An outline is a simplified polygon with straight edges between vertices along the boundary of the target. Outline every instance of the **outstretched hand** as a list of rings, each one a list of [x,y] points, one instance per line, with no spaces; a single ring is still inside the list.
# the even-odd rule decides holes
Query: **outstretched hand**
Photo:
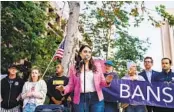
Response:
[[[65,91],[64,90],[64,86],[62,85],[58,85],[60,86],[56,86],[56,89],[60,91],[61,92]]]
[[[106,77],[106,81],[107,83],[111,83],[113,79],[113,75],[109,75],[107,76]]]

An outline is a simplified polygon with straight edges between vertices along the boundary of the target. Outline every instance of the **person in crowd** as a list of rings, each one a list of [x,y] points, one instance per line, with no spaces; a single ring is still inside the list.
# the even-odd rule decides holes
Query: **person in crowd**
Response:
[[[172,63],[171,59],[167,58],[162,58],[161,62],[162,66],[162,72],[159,73],[159,75],[156,75],[155,80],[155,81],[160,82],[169,83],[173,83],[174,85],[174,72],[171,71],[171,67]],[[154,107],[154,112],[174,112],[174,108],[168,108],[158,107]]]
[[[44,80],[41,79],[41,72],[38,67],[33,67],[31,71],[31,73],[29,77],[29,81],[25,82],[24,87],[23,85],[22,94],[21,94],[23,101],[24,99],[23,104],[23,112],[34,112],[36,107],[39,105],[43,105],[43,103],[44,103],[47,91],[47,86]]]
[[[80,48],[78,55],[77,59],[76,57],[76,62],[75,66],[72,66],[69,71],[69,82],[67,86],[58,86],[56,87],[57,89],[65,94],[74,91],[73,103],[74,111],[75,112],[104,112],[104,100],[102,91],[102,87],[106,87],[109,86],[113,78],[113,76],[109,75],[105,78],[100,64],[94,62],[92,58],[92,49],[87,45],[82,45]],[[85,90],[84,88],[85,85]]]
[[[21,96],[20,95],[22,91],[22,89],[24,82],[22,79],[17,76],[17,72],[18,72],[16,65],[13,65],[13,64],[9,66],[8,71],[8,75],[4,78],[1,80],[1,109],[0,107],[1,112],[20,112],[21,110],[20,100]]]
[[[71,101],[71,98],[67,96],[69,96],[70,95],[63,96],[56,88],[56,86],[62,85],[65,86],[68,84],[68,79],[67,77],[63,75],[64,69],[62,65],[60,64],[59,63],[56,67],[56,75],[52,77],[52,78],[48,80],[47,85],[48,92],[47,93],[50,100],[49,104],[51,104],[64,105],[64,108],[65,106],[67,111],[69,107],[68,107],[69,105],[67,104],[71,103],[69,101]],[[66,100],[70,100],[68,101]]]
[[[135,63],[133,62],[128,62],[127,64],[128,74],[127,74],[121,79],[128,80],[134,80],[141,81],[145,81],[145,79],[141,76],[137,74],[137,68]],[[125,104],[122,104],[121,106],[125,111],[126,112],[146,112],[146,106],[142,105],[130,104],[123,103]]]
[[[106,72],[104,74],[105,77],[109,76],[107,75],[112,75],[113,77],[113,79],[118,79],[118,76],[116,72],[114,72],[114,65],[112,61],[111,60],[107,60],[105,63],[105,68]],[[104,100],[105,108],[105,112],[119,112],[118,103],[116,102],[110,102],[104,99],[105,101]]]
[[[145,69],[141,72],[138,74],[140,75],[148,82],[150,83],[156,81],[154,80],[155,76],[159,74],[159,72],[153,70],[152,68],[153,64],[153,60],[152,57],[145,57],[144,60],[144,67]],[[146,106],[146,107],[148,111],[149,112],[153,112],[153,106]]]

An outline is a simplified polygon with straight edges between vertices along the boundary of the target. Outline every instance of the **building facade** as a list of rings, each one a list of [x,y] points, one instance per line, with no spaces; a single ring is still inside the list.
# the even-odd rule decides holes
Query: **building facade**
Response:
[[[172,66],[174,70],[174,27],[170,26],[166,20],[165,25],[164,24],[161,28],[161,35],[162,49],[163,57],[167,57],[171,59],[172,61]],[[168,9],[167,11],[171,14],[173,14],[174,16],[174,9]]]

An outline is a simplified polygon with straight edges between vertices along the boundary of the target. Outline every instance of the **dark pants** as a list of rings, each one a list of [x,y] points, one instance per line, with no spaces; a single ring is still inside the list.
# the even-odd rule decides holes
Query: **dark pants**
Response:
[[[153,112],[153,106],[146,106],[148,112]]]
[[[105,102],[107,101],[104,102],[105,106],[105,110],[104,108],[105,112],[119,112],[118,105],[118,103],[116,102]]]
[[[166,108],[158,107],[154,107],[154,111],[152,112],[174,112],[174,108]]]
[[[145,112],[146,108],[145,110],[145,106],[141,105],[129,105],[125,110],[125,112]]]
[[[104,112],[104,103],[103,99],[102,101],[99,101],[98,97],[97,92],[92,92],[88,93],[84,93],[86,94],[82,93],[80,95],[80,102],[79,104],[75,104],[73,105],[74,109],[74,112],[84,112],[84,108],[85,110],[85,112]],[[84,99],[85,97],[86,101]]]

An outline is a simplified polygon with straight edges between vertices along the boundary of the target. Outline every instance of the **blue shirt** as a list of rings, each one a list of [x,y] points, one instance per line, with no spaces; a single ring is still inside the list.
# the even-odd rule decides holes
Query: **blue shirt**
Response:
[[[152,70],[149,71],[145,70],[148,81],[151,83],[152,71]]]

